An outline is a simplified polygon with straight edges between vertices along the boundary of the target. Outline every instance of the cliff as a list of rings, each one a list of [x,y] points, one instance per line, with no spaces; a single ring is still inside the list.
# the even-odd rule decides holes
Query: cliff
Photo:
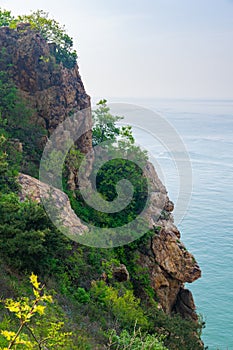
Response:
[[[4,50],[5,60],[0,62],[0,70],[6,68],[6,64],[14,82],[22,95],[28,102],[35,112],[32,117],[32,122],[44,127],[50,135],[57,126],[73,112],[90,107],[90,97],[86,94],[77,65],[71,69],[64,68],[61,64],[57,65],[52,54],[52,47],[42,38],[40,34],[34,31],[28,25],[22,24],[15,30],[6,27],[0,28],[0,47]],[[136,263],[149,271],[151,285],[157,296],[161,307],[166,313],[170,314],[174,311],[184,316],[197,320],[197,316],[195,312],[195,306],[192,295],[184,286],[186,282],[191,283],[201,276],[201,271],[194,258],[180,241],[180,232],[174,224],[172,215],[173,205],[167,196],[166,190],[159,179],[152,165],[148,162],[145,172],[148,177],[152,179],[153,184],[152,193],[155,197],[165,196],[165,204],[162,216],[154,222],[153,214],[156,209],[151,205],[146,214],[151,228],[155,226],[160,228],[146,244],[138,249],[139,258]],[[27,196],[39,201],[39,188],[48,193],[48,188],[46,184],[41,183],[27,175],[21,174],[19,180],[22,187],[21,194],[23,200]],[[67,210],[67,217],[60,218],[70,228],[78,228],[81,234],[86,228],[74,214],[71,208],[67,196],[57,190],[55,195]],[[78,142],[78,146],[82,153],[86,153],[92,150],[91,132],[87,132]],[[76,180],[74,176],[70,176],[70,183],[75,184]]]
[[[9,73],[12,77],[15,84],[20,90],[20,91],[36,112],[34,116],[34,121],[43,126],[51,133],[57,126],[61,122],[73,112],[90,107],[90,98],[86,93],[81,79],[77,65],[71,69],[67,69],[61,64],[56,64],[55,58],[52,54],[51,44],[47,43],[38,32],[32,30],[28,24],[19,24],[16,30],[5,27],[0,28],[0,45],[4,59],[0,63],[0,70],[7,67]],[[91,134],[88,134],[85,143],[81,146],[84,151],[91,147]]]
[[[53,52],[53,44],[49,44],[38,32],[31,29],[30,25],[22,23],[18,25],[16,30],[5,27],[0,27],[0,44],[1,50],[0,71],[6,70],[16,86],[19,90],[20,94],[27,104],[32,109],[31,122],[45,129],[48,137],[58,125],[71,114],[90,107],[90,98],[86,93],[79,73],[79,69],[77,63],[74,68],[68,69],[61,64],[57,64]],[[92,137],[91,132],[86,132],[77,142],[79,148],[83,153],[87,153],[91,150],[92,144]],[[76,174],[70,169],[69,179],[70,187],[73,188],[77,179],[75,178]],[[43,137],[41,142],[42,148],[47,139]],[[80,121],[80,125],[87,123],[88,118],[84,121]]]
[[[201,271],[193,255],[188,251],[180,240],[181,235],[179,229],[175,226],[172,214],[174,206],[167,195],[166,189],[160,180],[152,164],[148,163],[145,170],[146,176],[152,180],[151,196],[153,197],[153,201],[146,214],[152,228],[156,226],[160,228],[151,239],[145,247],[139,251],[140,256],[138,262],[140,265],[148,268],[150,275],[151,285],[159,299],[159,303],[164,311],[169,314],[175,311],[180,314],[185,318],[190,318],[196,321],[197,317],[195,310],[195,306],[192,294],[189,290],[185,289],[185,282],[191,283],[201,277]],[[157,202],[163,196],[164,207],[158,220],[153,220],[153,214],[157,207],[152,204]]]

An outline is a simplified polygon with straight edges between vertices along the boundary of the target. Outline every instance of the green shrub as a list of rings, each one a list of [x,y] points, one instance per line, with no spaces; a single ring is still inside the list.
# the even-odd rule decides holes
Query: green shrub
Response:
[[[96,301],[101,305],[107,308],[120,323],[122,327],[130,329],[134,326],[135,322],[139,325],[143,327],[147,327],[148,323],[147,319],[140,305],[140,300],[135,297],[132,290],[122,289],[124,288],[117,289],[111,286],[106,285],[102,280],[98,282],[93,282],[90,292],[92,299]]]
[[[56,304],[52,306],[53,301],[52,296],[45,293],[44,288],[45,286],[39,283],[36,275],[31,274],[30,280],[33,288],[33,296],[27,297],[28,296],[21,297],[16,300],[9,298],[3,301],[6,307],[15,317],[9,318],[9,316],[0,323],[1,328],[0,335],[0,343],[1,349],[35,349],[68,350],[72,349],[77,350],[90,350],[87,340],[83,336],[74,334],[69,330],[68,332],[66,325],[67,321],[61,309]]]
[[[147,159],[147,154],[138,147],[134,145],[134,139],[132,135],[132,128],[129,126],[118,127],[116,123],[123,118],[111,114],[106,100],[102,100],[97,104],[98,108],[93,113],[93,145],[95,146],[107,141],[107,145],[102,146],[102,153],[95,158],[95,162],[90,179],[94,184],[96,181],[96,189],[103,199],[110,202],[114,201],[118,195],[116,188],[117,183],[124,179],[128,180],[133,188],[133,193],[131,202],[121,211],[112,213],[105,213],[97,210],[87,205],[83,199],[82,195],[78,189],[74,192],[67,192],[70,198],[71,204],[75,212],[81,219],[98,227],[104,227],[111,228],[123,226],[133,221],[141,212],[146,206],[148,194],[148,183],[146,177],[143,176],[143,166],[145,166]],[[73,168],[78,172],[80,155],[77,155],[77,161],[75,162],[75,155],[73,152],[73,157],[67,156],[67,162],[72,159]],[[122,203],[126,203],[132,188],[125,186],[122,201]],[[106,153],[111,160],[106,162]],[[125,156],[119,158],[119,151]],[[103,161],[104,165],[101,165]]]
[[[151,335],[146,333],[144,335],[139,328],[137,331],[135,328],[133,334],[130,334],[128,331],[124,330],[118,336],[115,330],[110,331],[108,342],[106,349],[125,350],[168,350],[163,344],[164,337],[159,336],[155,334]]]
[[[3,26],[9,26],[11,22],[15,19],[14,18],[11,14],[11,11],[3,10],[0,8],[0,27]]]
[[[90,295],[84,288],[78,287],[77,291],[74,294],[75,299],[77,299],[77,301],[83,304],[85,304],[89,302],[90,300]]]
[[[69,251],[70,247],[69,240],[57,230],[53,226],[49,220],[43,208],[38,204],[30,201],[20,202],[19,198],[13,193],[8,194],[0,194],[0,215],[1,219],[0,226],[0,253],[6,263],[19,270],[33,270],[44,274],[50,272],[50,262],[53,257],[59,257],[61,253],[65,257],[65,252]]]
[[[8,154],[8,162],[16,168],[17,168],[24,172],[36,177],[38,176],[39,161],[42,153],[41,140],[43,136],[47,133],[42,127],[32,123],[32,116],[34,115],[35,111],[27,106],[26,101],[20,96],[19,92],[12,81],[6,66],[6,71],[0,71],[0,131],[10,140],[5,144],[9,147],[5,149]],[[16,151],[14,147],[12,147],[11,139],[15,140],[22,143],[23,149],[21,153]],[[4,60],[5,54],[1,53],[2,60]]]
[[[8,161],[10,161],[6,152],[7,146],[7,139],[2,135],[0,135],[0,194],[3,193],[7,193],[12,191],[16,191],[18,190],[18,186],[16,182],[15,176],[17,175],[18,171],[18,166],[13,164],[9,165]],[[17,159],[16,156],[15,159]]]
[[[55,56],[57,63],[62,63],[65,67],[69,68],[73,68],[77,61],[77,54],[73,47],[73,41],[71,37],[67,35],[64,26],[62,26],[55,20],[49,18],[49,14],[41,10],[37,10],[29,15],[18,16],[17,21],[20,22],[30,23],[32,29],[38,30],[40,33],[48,43],[53,44],[53,48],[51,52]]]
[[[171,316],[166,314],[161,310],[155,307],[151,306],[148,310],[148,316],[150,320],[150,331],[153,332],[156,330],[157,334],[164,335],[166,336],[164,342],[165,346],[167,346],[169,350],[185,350],[189,349],[196,350],[203,350],[204,348],[203,344],[200,338],[201,334],[204,324],[202,321],[196,322],[186,319],[182,319],[180,315],[176,314]]]
[[[12,28],[16,28],[17,24],[21,22],[30,23],[32,29],[39,31],[42,36],[48,43],[53,44],[51,47],[51,53],[55,56],[57,63],[62,63],[65,67],[69,68],[73,68],[77,61],[77,54],[73,47],[73,39],[67,35],[65,28],[59,24],[56,20],[49,18],[49,14],[41,10],[37,10],[29,15],[20,15],[16,18],[11,15],[11,11],[3,10],[2,11],[0,7],[0,26],[9,26]]]

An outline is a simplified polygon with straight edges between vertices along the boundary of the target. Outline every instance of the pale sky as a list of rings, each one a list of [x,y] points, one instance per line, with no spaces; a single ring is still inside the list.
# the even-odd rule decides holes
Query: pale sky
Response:
[[[87,93],[93,97],[97,96],[106,97],[163,98],[198,98],[233,99],[233,0],[69,0],[65,1],[53,0],[42,0],[38,2],[27,0],[2,0],[0,7],[11,10],[15,15],[28,13],[32,10],[42,9],[66,26],[69,35],[73,36],[78,55],[78,62],[81,74]]]

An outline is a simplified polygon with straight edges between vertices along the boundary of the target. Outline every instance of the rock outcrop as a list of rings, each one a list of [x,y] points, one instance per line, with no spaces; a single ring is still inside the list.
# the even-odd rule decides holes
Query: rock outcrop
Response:
[[[119,265],[121,266],[114,267],[112,273],[113,273],[113,277],[116,281],[120,282],[124,282],[129,280],[130,276],[129,277],[129,273],[125,265],[123,264]]]
[[[166,189],[160,180],[152,164],[148,162],[144,172],[146,177],[150,180],[151,191],[150,192],[151,202],[147,210],[145,215],[150,225],[150,229],[154,229],[155,233],[146,246],[139,250],[139,255],[138,264],[149,271],[151,286],[154,290],[160,304],[162,308],[166,313],[170,314],[174,311],[186,318],[191,318],[196,321],[197,317],[195,310],[195,306],[191,292],[184,288],[186,282],[191,283],[201,277],[201,271],[193,255],[188,251],[180,240],[180,233],[174,223],[172,213],[174,206],[172,202],[168,198]]]
[[[70,235],[74,234],[78,234],[82,235],[86,230],[87,232],[87,227],[81,223],[80,219],[76,215],[72,209],[67,195],[63,192],[58,189],[50,187],[50,186],[28,175],[20,174],[18,178],[18,181],[20,185],[20,199],[23,201],[27,199],[30,199],[38,203],[41,203],[41,196],[44,200],[52,196],[53,198],[53,202],[55,206],[53,210],[58,212],[58,216],[57,218],[65,228],[67,228]],[[63,208],[63,210],[60,209]]]
[[[57,126],[60,123],[72,113],[76,111],[90,107],[90,98],[86,93],[81,79],[77,65],[71,69],[67,69],[61,64],[56,64],[55,58],[51,53],[51,44],[48,44],[39,33],[31,29],[28,24],[20,24],[16,30],[5,27],[0,28],[0,47],[4,53],[0,65],[4,65],[5,69],[7,60],[7,67],[15,84],[22,94],[36,111],[34,117],[37,122],[42,125],[51,133]],[[83,146],[90,149],[91,145],[91,133],[88,134],[89,138]]]
[[[69,116],[78,111],[90,108],[90,98],[86,93],[79,73],[78,64],[74,68],[68,69],[61,64],[57,64],[53,53],[53,48],[52,44],[48,44],[44,38],[36,31],[31,29],[30,25],[21,23],[14,30],[7,27],[0,27],[0,46],[1,50],[0,70],[7,70],[9,74],[12,78],[21,95],[32,109],[32,113],[31,118],[33,123],[41,126],[47,130],[48,137],[57,126]],[[91,151],[92,145],[91,118],[86,118],[85,123],[89,123],[86,127],[88,131],[76,141],[79,149],[85,154]],[[71,187],[75,187],[76,177],[71,168],[69,182]],[[44,145],[46,141],[46,137],[40,144]]]

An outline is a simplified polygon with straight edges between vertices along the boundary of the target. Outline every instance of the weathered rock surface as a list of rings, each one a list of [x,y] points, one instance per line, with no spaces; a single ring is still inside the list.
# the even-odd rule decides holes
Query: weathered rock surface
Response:
[[[11,66],[8,68],[16,85],[31,104],[37,111],[35,118],[51,132],[61,122],[73,112],[90,107],[90,98],[86,93],[81,79],[77,65],[71,69],[67,69],[61,64],[56,64],[55,58],[51,53],[50,46],[42,37],[39,33],[33,30],[27,25],[19,25],[16,30],[5,27],[0,28],[0,46],[4,51],[4,55]],[[86,146],[90,149],[91,133],[89,133],[90,139]],[[6,66],[5,59],[3,64]]]
[[[5,26],[0,28],[0,47],[2,51],[0,63],[0,70],[8,70],[14,82],[21,94],[32,108],[33,112],[31,116],[32,122],[42,126],[47,130],[49,136],[57,126],[69,116],[74,113],[81,110],[88,109],[90,114],[90,98],[86,93],[79,73],[78,64],[71,69],[67,69],[61,64],[57,64],[54,56],[52,53],[53,49],[52,44],[48,44],[40,34],[30,28],[30,25],[21,23],[15,30]],[[76,142],[80,150],[85,154],[91,151],[92,147],[91,118],[90,116],[84,121],[87,131]],[[74,187],[77,181],[74,169],[70,169],[69,182],[70,186]],[[45,144],[46,138],[42,142],[42,146]]]
[[[114,279],[118,281],[119,282],[121,282],[128,281],[130,276],[129,277],[129,273],[125,265],[123,264],[119,265],[121,266],[115,267],[113,269],[113,275]]]
[[[174,310],[180,314],[183,318],[188,318],[192,319],[196,321],[198,320],[197,314],[195,312],[195,305],[192,294],[189,290],[181,288],[177,297],[177,298]]]
[[[48,199],[51,195],[53,198],[53,202],[56,206],[52,209],[57,212],[56,223],[61,222],[61,226],[64,226],[68,230],[67,232],[69,236],[76,235],[81,235],[89,229],[84,225],[81,222],[72,209],[70,203],[69,199],[65,193],[57,189],[53,188],[46,184],[28,175],[20,174],[18,180],[21,186],[20,195],[21,200],[31,199],[36,202],[41,203],[41,197],[44,199]]]
[[[190,283],[201,277],[201,271],[195,259],[191,253],[187,251],[184,245],[180,240],[180,232],[174,224],[174,220],[171,213],[174,208],[173,203],[169,200],[166,189],[160,180],[152,164],[148,162],[144,172],[145,176],[150,180],[150,195],[151,199],[150,204],[145,214],[151,229],[154,229],[155,233],[146,247],[142,247],[139,252],[140,256],[138,262],[141,266],[148,269],[150,275],[151,285],[157,296],[160,304],[163,310],[170,314],[174,311],[181,314],[184,317],[188,317],[197,320],[197,316],[195,312],[195,306],[191,292],[183,288],[186,282]]]

